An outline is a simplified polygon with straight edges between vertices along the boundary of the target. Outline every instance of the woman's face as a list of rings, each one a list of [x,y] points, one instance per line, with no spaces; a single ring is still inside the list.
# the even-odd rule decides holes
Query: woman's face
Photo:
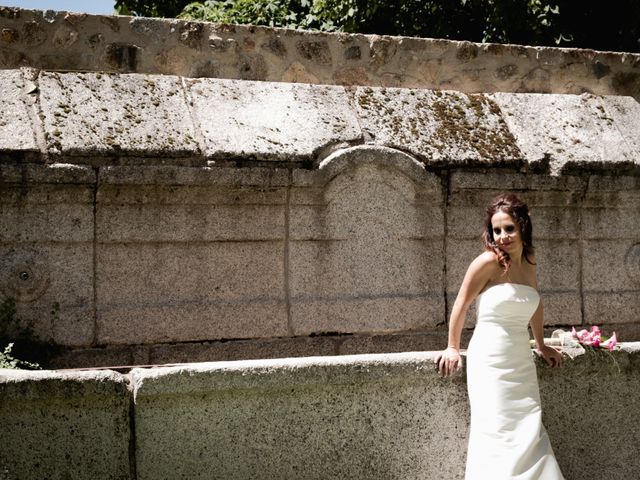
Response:
[[[521,232],[518,224],[510,215],[501,211],[499,211],[491,217],[491,222],[494,241],[501,250],[510,255],[517,254],[522,251],[523,247]]]

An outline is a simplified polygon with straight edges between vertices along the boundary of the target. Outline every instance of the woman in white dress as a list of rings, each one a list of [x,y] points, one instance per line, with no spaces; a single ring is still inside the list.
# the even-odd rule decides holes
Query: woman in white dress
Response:
[[[527,206],[513,194],[506,193],[496,197],[487,208],[483,236],[485,251],[473,260],[466,273],[451,313],[448,346],[436,359],[441,375],[448,376],[461,369],[460,337],[468,307],[477,298],[477,322],[467,353],[467,381],[471,413],[470,435],[467,454],[466,479],[517,480],[554,480],[563,479],[541,419],[540,399],[536,373],[529,343],[528,325],[531,327],[539,355],[552,367],[562,366],[562,354],[555,349],[543,344],[543,309],[537,290],[535,257],[532,242],[532,228]]]

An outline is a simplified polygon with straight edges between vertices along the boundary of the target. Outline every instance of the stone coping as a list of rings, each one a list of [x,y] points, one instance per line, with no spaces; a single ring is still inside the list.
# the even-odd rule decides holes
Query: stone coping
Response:
[[[319,375],[323,369],[334,368],[344,371],[359,369],[373,378],[386,375],[383,371],[387,368],[396,368],[406,373],[411,371],[421,375],[431,370],[436,375],[436,370],[432,363],[440,351],[361,354],[329,356],[315,356],[288,358],[278,358],[167,364],[157,365],[131,366],[130,373],[120,373],[104,368],[69,369],[32,371],[26,370],[0,369],[0,383],[37,382],[51,380],[66,382],[77,382],[81,381],[94,382],[102,388],[114,382],[118,384],[129,378],[135,391],[148,381],[144,386],[147,392],[154,392],[153,380],[165,376],[183,376],[194,379],[189,389],[196,385],[204,389],[212,388],[205,383],[200,384],[198,380],[199,375],[207,372],[220,375],[221,379],[240,373],[247,385],[252,384],[269,373],[280,372],[293,380],[297,372],[304,370],[314,371]],[[640,342],[621,342],[613,353],[603,349],[590,349],[574,357],[566,359],[567,363],[598,362],[598,356],[611,354],[615,357],[636,357],[640,352]],[[315,381],[329,381],[324,377],[317,377]],[[332,381],[339,381],[340,376],[332,376]],[[539,365],[545,365],[541,360],[537,359]],[[462,355],[466,356],[466,350],[461,350]]]
[[[194,79],[168,75],[39,72],[0,70],[0,97],[7,107],[0,113],[0,124],[11,126],[0,130],[0,164],[59,163],[97,167],[127,167],[174,166],[185,167],[256,166],[313,167],[358,149],[392,149],[430,168],[475,167],[500,167],[558,175],[571,172],[598,171],[638,174],[640,166],[640,104],[630,96],[611,96],[521,93],[467,94],[461,92],[377,87],[350,87],[204,78]],[[76,171],[76,177],[92,175]]]
[[[62,71],[130,72],[184,76],[340,85],[360,85],[455,90],[468,93],[487,92],[523,92],[613,95],[640,96],[640,54],[604,52],[591,50],[476,43],[436,39],[314,32],[275,28],[218,24],[167,19],[85,14],[0,7],[0,68],[28,67]]]

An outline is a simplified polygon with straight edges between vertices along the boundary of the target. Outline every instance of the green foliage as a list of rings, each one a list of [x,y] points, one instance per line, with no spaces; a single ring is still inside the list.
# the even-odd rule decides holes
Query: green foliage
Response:
[[[0,369],[28,369],[32,370],[41,368],[38,364],[14,358],[11,354],[14,343],[9,343],[0,354]]]
[[[294,28],[439,38],[485,42],[512,43],[531,45],[552,45],[636,52],[640,51],[640,0],[611,0],[607,2],[578,2],[570,0],[343,0],[209,0],[191,3],[183,0],[117,0],[115,7],[120,14],[174,17],[223,23],[248,24]]]
[[[33,332],[31,328],[22,326],[16,316],[16,307],[14,299],[8,299],[0,304],[0,345],[5,345],[3,350],[0,353],[0,368],[23,369],[39,369],[39,364],[23,360],[19,360],[12,355],[12,350],[15,344],[8,339],[30,340],[33,336]]]
[[[190,3],[189,0],[157,0],[153,1],[143,0],[116,0],[114,8],[120,15],[129,15],[151,17],[164,17],[173,18],[177,17],[186,5]]]
[[[178,18],[205,20],[220,23],[265,25],[277,27],[308,27],[306,19],[300,16],[301,10],[294,8],[298,2],[283,0],[212,0],[214,1],[197,2],[188,4]]]
[[[65,348],[50,341],[43,341],[38,338],[30,325],[18,319],[16,304],[13,299],[9,298],[0,303],[0,368],[13,368],[34,369],[47,366],[52,357],[62,352]],[[50,312],[51,320],[54,324],[59,318],[60,306],[56,301],[52,306]]]

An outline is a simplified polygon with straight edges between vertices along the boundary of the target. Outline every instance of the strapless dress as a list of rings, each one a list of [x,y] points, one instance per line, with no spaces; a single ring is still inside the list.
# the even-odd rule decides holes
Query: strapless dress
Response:
[[[564,478],[557,463],[546,431],[542,423],[539,390],[534,360],[529,342],[528,324],[540,301],[539,293],[532,287],[520,284],[506,283],[489,287],[477,299],[477,323],[467,351],[467,382],[471,413],[470,434],[468,446],[465,479],[470,480],[556,480]]]

